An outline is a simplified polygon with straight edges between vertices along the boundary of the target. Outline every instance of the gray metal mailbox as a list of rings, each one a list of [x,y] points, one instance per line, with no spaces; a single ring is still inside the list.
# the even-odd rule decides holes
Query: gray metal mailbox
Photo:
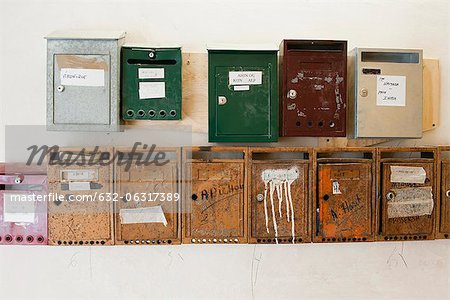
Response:
[[[68,31],[66,32],[55,32],[46,37],[47,43],[47,129],[59,131],[120,131],[120,49],[124,42],[125,32],[80,32]]]

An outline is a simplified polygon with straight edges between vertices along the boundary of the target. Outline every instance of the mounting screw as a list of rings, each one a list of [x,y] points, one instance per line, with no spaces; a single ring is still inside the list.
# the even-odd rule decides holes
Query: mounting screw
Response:
[[[58,93],[59,92],[63,92],[65,88],[63,85],[59,85],[57,88]]]
[[[368,90],[365,88],[364,88],[360,90],[360,95],[363,97],[367,97],[368,95]]]
[[[288,94],[288,98],[293,99],[295,99],[297,96],[297,92],[295,90],[291,89],[292,90],[289,90]]]
[[[262,200],[263,202],[264,198],[263,194],[258,194],[256,197],[257,201],[261,202]]]

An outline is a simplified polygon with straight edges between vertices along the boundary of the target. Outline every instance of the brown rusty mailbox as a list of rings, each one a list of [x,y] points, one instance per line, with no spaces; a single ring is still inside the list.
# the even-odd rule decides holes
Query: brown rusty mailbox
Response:
[[[142,150],[138,151],[132,149],[118,148],[116,152],[115,179],[115,191],[118,196],[115,206],[115,244],[139,245],[176,244],[181,244],[181,220],[180,216],[181,202],[180,187],[181,181],[179,177],[181,173],[180,163],[181,159],[181,148],[156,148],[149,151]]]
[[[340,242],[373,241],[375,224],[375,210],[374,206],[375,194],[375,173],[376,167],[375,163],[376,151],[370,148],[344,148],[340,149],[320,148],[315,151],[315,176],[316,184],[313,219],[313,242]]]
[[[440,183],[440,207],[439,211],[440,213],[438,218],[439,222],[437,222],[437,231],[436,238],[443,238],[447,239],[450,238],[450,146],[443,146],[439,148],[439,161]]]
[[[183,210],[183,243],[198,243],[202,244],[211,243],[247,243],[247,199],[246,182],[247,148],[243,147],[197,147],[183,150],[184,163],[184,177],[183,181],[184,187]]]
[[[377,206],[378,240],[419,240],[434,239],[436,214],[438,203],[436,196],[436,182],[435,175],[436,169],[435,160],[437,152],[435,148],[379,148],[377,153],[379,162],[378,173],[379,193]]]
[[[281,99],[280,104],[281,120],[281,136],[342,136],[346,136],[347,61],[347,41],[293,40],[284,40],[280,45],[281,65],[280,71],[281,79]]]
[[[113,224],[113,209],[112,166],[110,162],[112,155],[110,149],[104,149],[62,149],[49,154],[48,176],[49,192],[56,197],[48,203],[48,232],[50,245],[114,245]]]
[[[249,185],[249,243],[295,243],[311,241],[310,220],[310,207],[312,163],[312,150],[305,148],[249,148]]]

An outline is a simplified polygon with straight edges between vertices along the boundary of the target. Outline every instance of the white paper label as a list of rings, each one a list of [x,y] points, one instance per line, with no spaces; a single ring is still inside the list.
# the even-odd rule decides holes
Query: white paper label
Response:
[[[235,86],[234,87],[234,91],[248,91],[250,90],[250,86],[248,85],[237,85]]]
[[[390,166],[391,175],[390,177],[390,181],[394,183],[414,183],[421,184],[425,183],[426,177],[426,172],[424,168],[422,167],[418,167],[396,166]]]
[[[90,190],[90,182],[69,182],[69,190],[71,191],[75,191]]]
[[[105,71],[102,69],[80,69],[66,68],[62,68],[60,72],[61,85],[72,86],[86,86],[101,87],[105,85]]]
[[[139,68],[138,71],[138,78],[141,79],[164,79],[165,75],[164,70],[164,68]]]
[[[161,223],[165,226],[167,226],[167,221],[164,214],[163,210],[161,206],[155,206],[151,207],[131,209],[121,209],[119,214],[121,219],[121,224],[131,224],[152,223]]]
[[[392,190],[395,195],[394,199],[387,202],[387,212],[388,218],[394,218],[411,217],[418,216],[431,215],[433,211],[434,204],[432,191],[432,187],[419,187],[417,188],[410,188],[394,189]]]
[[[35,223],[35,201],[28,201],[26,194],[17,194],[5,193],[4,196],[3,219],[3,222],[22,223]]]
[[[333,181],[332,184],[332,193],[335,194],[342,194],[342,192],[340,190],[340,185],[338,181]]]
[[[261,85],[262,83],[262,71],[230,71],[229,74],[229,85]]]
[[[406,76],[391,76],[377,75],[377,106],[406,106]]]
[[[165,98],[165,82],[139,82],[139,99],[148,99],[161,98]]]
[[[96,172],[95,170],[66,170],[62,171],[64,175],[63,174],[63,179],[66,180],[95,180],[97,179]]]

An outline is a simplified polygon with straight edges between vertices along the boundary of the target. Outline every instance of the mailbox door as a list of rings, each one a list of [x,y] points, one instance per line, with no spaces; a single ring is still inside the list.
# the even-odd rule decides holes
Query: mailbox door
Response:
[[[288,51],[285,55],[286,72],[285,76],[286,84],[286,94],[281,96],[285,99],[283,110],[284,115],[283,120],[284,136],[345,136],[346,130],[346,61],[340,53],[333,53],[310,51]]]
[[[308,226],[308,198],[309,193],[308,186],[308,162],[276,162],[270,163],[253,161],[252,165],[251,196],[251,236],[257,243],[291,243],[293,239],[297,242],[309,241]],[[277,231],[277,239],[275,239],[275,228]]]
[[[177,120],[181,119],[181,91],[181,49],[155,49],[133,48],[122,48],[122,118],[125,120],[146,119],[161,120]]]
[[[103,195],[103,200],[107,199],[112,200],[112,192],[110,186],[110,168],[97,166],[81,167],[75,166],[55,166],[49,167],[49,192],[60,195],[65,199],[52,201],[48,204],[48,218],[49,244],[58,245],[96,245],[113,244],[112,227],[112,201],[101,201],[99,195]],[[85,199],[82,201],[69,201],[71,196],[74,199]]]
[[[424,198],[424,191],[433,198],[432,202],[435,202],[435,198],[433,186],[434,178],[433,163],[400,163],[382,163],[382,180],[381,197],[382,205],[381,209],[382,219],[381,229],[384,236],[390,235],[398,237],[401,235],[420,235],[415,239],[423,239],[432,238],[432,236],[425,236],[433,233],[434,220],[433,216],[434,208],[434,204],[428,204],[429,198]],[[402,182],[392,182],[392,174],[391,167],[397,167],[416,168],[418,173],[421,169],[425,170],[426,178],[423,183],[416,182],[406,179]],[[421,215],[421,211],[431,207],[430,214],[425,215]],[[408,169],[400,169],[399,173],[408,174]],[[416,202],[409,205],[405,202],[412,200]],[[401,177],[400,180],[395,179],[394,181],[402,181]],[[389,200],[390,195],[395,196]],[[421,208],[419,212],[415,209]],[[411,195],[415,195],[410,200]],[[402,207],[398,205],[404,203]]]
[[[58,54],[54,56],[54,75],[53,90],[54,124],[83,124],[106,125],[110,125],[110,55],[74,55]]]
[[[442,172],[441,189],[441,202],[440,223],[440,232],[446,233],[448,238],[450,231],[450,162],[443,162],[441,172]]]
[[[382,50],[378,51],[359,49],[356,57],[357,63],[356,76],[357,80],[356,89],[356,137],[404,137],[417,138],[422,137],[422,82],[423,78],[422,71],[422,51],[411,52],[399,50],[398,51]],[[409,122],[405,125],[406,120],[416,120],[413,122]]]
[[[278,125],[277,72],[276,53],[259,53],[249,54],[210,54],[209,86],[210,90],[209,98],[210,110],[209,136],[210,141],[224,142],[229,141],[241,142],[276,141],[278,136]]]
[[[131,169],[127,170],[127,165],[117,166],[118,170],[116,179],[117,191],[120,200],[116,204],[116,242],[133,243],[143,243],[171,244],[179,240],[178,234],[179,216],[178,205],[179,207],[178,170],[176,162],[170,162],[162,166],[151,165],[147,166],[133,163]]]
[[[372,182],[372,171],[371,162],[366,163],[324,163],[318,165],[318,223],[319,227],[317,233],[319,241],[364,241],[373,239],[372,216],[372,189],[374,188]]]
[[[185,212],[186,214],[186,237],[194,242],[226,242],[225,239],[230,242],[244,242],[245,234],[245,206],[244,181],[244,163],[240,162],[197,162],[187,164],[188,178],[191,178],[191,186],[187,186],[186,200],[190,204]]]

